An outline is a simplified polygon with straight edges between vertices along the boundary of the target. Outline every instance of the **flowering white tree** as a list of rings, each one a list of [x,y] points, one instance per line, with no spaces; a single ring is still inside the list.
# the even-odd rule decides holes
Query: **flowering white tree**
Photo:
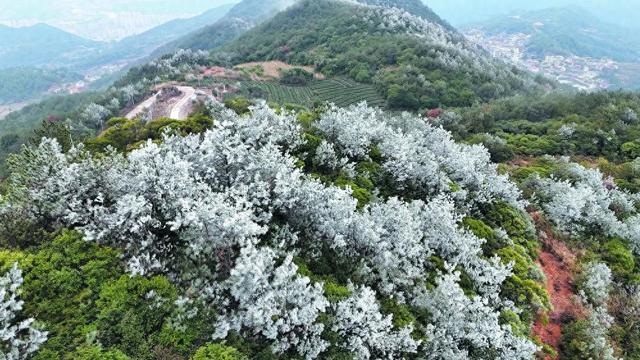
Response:
[[[369,288],[349,286],[353,295],[345,300],[339,302],[335,307],[335,313],[336,321],[331,330],[340,334],[343,341],[337,345],[347,349],[353,353],[356,359],[385,358],[392,359],[401,358],[403,354],[416,353],[420,342],[415,340],[410,336],[414,328],[410,326],[397,330],[393,330],[392,315],[385,316],[380,313],[379,306],[375,297],[375,292]]]
[[[277,353],[282,353],[292,348],[296,349],[299,354],[309,359],[315,359],[329,344],[321,338],[324,326],[318,322],[318,317],[330,305],[323,295],[322,284],[311,284],[310,279],[297,274],[297,266],[293,264],[291,256],[287,256],[281,265],[276,266],[276,253],[268,248],[257,249],[253,247],[246,247],[242,251],[229,278],[219,286],[218,304],[222,305],[222,312],[217,321],[217,330],[213,338],[225,339],[230,330],[240,333],[246,330],[249,334],[259,334],[272,341],[272,349]],[[231,308],[230,303],[238,303],[235,307]]]
[[[614,350],[610,343],[608,338],[609,330],[613,322],[613,318],[608,311],[608,303],[613,284],[611,271],[607,265],[602,263],[590,263],[586,268],[582,274],[583,280],[581,286],[580,294],[583,302],[588,312],[589,331],[587,332],[590,346],[589,352],[600,359],[607,360],[618,360],[614,355]]]
[[[92,128],[104,129],[104,123],[112,114],[111,110],[101,105],[91,103],[86,107],[81,116],[82,122]]]
[[[485,258],[482,249],[484,241],[461,227],[462,218],[483,204],[499,201],[521,206],[520,194],[506,178],[498,174],[484,147],[455,144],[450,134],[411,115],[389,116],[363,104],[346,109],[331,108],[317,123],[317,133],[325,139],[309,160],[329,166],[355,170],[354,163],[368,159],[374,146],[382,151],[381,167],[401,197],[378,198],[360,209],[350,190],[319,181],[295,166],[304,142],[302,130],[294,114],[270,109],[261,103],[244,117],[212,105],[217,118],[215,127],[201,134],[184,137],[166,134],[161,143],[149,142],[125,155],[114,153],[95,158],[78,147],[65,154],[55,141],[44,139],[38,147],[27,149],[17,160],[5,211],[15,211],[82,231],[87,239],[122,249],[132,274],[163,274],[201,295],[219,311],[216,338],[223,339],[231,331],[262,338],[278,353],[295,354],[311,359],[319,357],[330,345],[322,336],[330,329],[340,335],[336,345],[361,358],[396,358],[408,353],[465,354],[460,344],[470,341],[477,348],[491,348],[508,358],[530,350],[532,345],[494,322],[498,312],[513,305],[501,297],[499,288],[512,271],[497,258]],[[457,333],[446,327],[445,315],[415,326],[435,334],[441,331],[452,340],[439,344],[430,339],[422,345],[411,337],[411,326],[394,331],[391,317],[382,314],[375,296],[392,297],[399,303],[435,311],[447,308],[449,291],[460,305],[471,306],[472,312],[456,314],[469,330]],[[355,282],[351,297],[330,307],[321,285],[297,273],[294,255],[309,261],[337,260],[350,267],[342,275]],[[433,255],[466,272],[476,296],[468,299],[454,280],[443,282],[425,303],[424,282],[435,269]]]
[[[414,305],[426,309],[431,315],[433,321],[424,328],[427,338],[422,355],[426,359],[469,359],[469,343],[473,348],[485,350],[477,353],[484,353],[487,358],[512,359],[532,359],[538,348],[528,340],[514,336],[511,332],[510,325],[500,325],[499,318],[500,314],[487,305],[485,301],[479,297],[471,299],[465,295],[462,289],[458,284],[460,274],[456,272],[451,272],[438,279],[436,289],[425,291],[415,300]]]
[[[35,320],[31,318],[22,319],[20,315],[24,302],[18,299],[19,289],[23,282],[22,274],[16,263],[9,271],[0,278],[0,359],[5,360],[24,360],[37,351],[42,344],[47,340],[47,332],[40,330],[33,326]]]
[[[640,216],[637,211],[640,200],[639,196],[618,189],[614,182],[607,178],[597,169],[588,169],[578,164],[570,163],[563,166],[559,177],[553,177],[548,179],[534,178],[532,182],[536,191],[537,198],[544,209],[546,214],[561,230],[574,233],[583,231],[602,232],[608,236],[618,236],[629,240],[635,251],[640,251]]]

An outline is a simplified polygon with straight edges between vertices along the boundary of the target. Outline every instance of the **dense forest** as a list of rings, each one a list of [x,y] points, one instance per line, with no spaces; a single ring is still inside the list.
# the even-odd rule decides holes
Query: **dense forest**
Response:
[[[55,70],[49,70],[34,68],[11,68],[9,69],[0,69],[0,105],[14,103],[32,99],[44,94],[54,85],[59,85],[76,81],[81,80],[81,76],[63,69]]]
[[[556,88],[554,83],[507,66],[471,45],[432,12],[413,1],[303,1],[220,48],[203,51],[181,50],[134,68],[105,92],[44,100],[0,121],[1,170],[0,200],[0,359],[160,360],[303,359],[640,359],[640,119],[640,94],[628,92],[575,93]],[[268,102],[246,93],[194,103],[186,120],[122,116],[153,93],[156,85],[167,82],[198,85],[197,74],[209,67],[275,59],[298,65],[313,65],[324,77],[368,84],[384,97],[382,109],[364,102],[342,107],[315,99],[304,104]],[[294,68],[270,84],[302,88],[317,81],[311,73]]]

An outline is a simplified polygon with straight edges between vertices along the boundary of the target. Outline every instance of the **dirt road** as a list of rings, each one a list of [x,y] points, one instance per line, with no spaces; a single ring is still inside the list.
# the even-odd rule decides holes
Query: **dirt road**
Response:
[[[177,86],[177,87],[183,95],[177,103],[173,107],[170,113],[170,118],[178,120],[184,120],[188,117],[189,113],[189,107],[191,103],[192,98],[195,93],[195,89],[193,87],[185,86]]]
[[[157,97],[159,93],[155,94],[138,105],[125,116],[126,118],[130,120],[135,118],[142,114],[154,105],[157,99]]]
[[[173,99],[168,103],[173,104],[169,108],[169,117],[178,120],[185,120],[188,116],[190,111],[191,101],[196,91],[193,87],[187,86],[175,86],[181,92],[181,96],[177,100]],[[138,105],[125,116],[128,119],[133,119],[141,115],[146,111],[156,105],[160,91]]]

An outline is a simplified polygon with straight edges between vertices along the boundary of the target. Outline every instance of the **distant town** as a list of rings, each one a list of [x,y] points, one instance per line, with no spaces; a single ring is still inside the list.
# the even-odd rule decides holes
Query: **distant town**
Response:
[[[538,58],[531,56],[527,53],[526,44],[531,35],[522,33],[504,34],[492,36],[478,29],[473,29],[465,33],[468,39],[489,51],[493,56],[535,73],[539,73],[555,79],[561,83],[570,85],[585,91],[592,91],[609,88],[612,84],[604,77],[605,72],[618,69],[620,64],[610,59],[593,58],[571,55],[567,56],[561,55],[548,55],[543,58]]]

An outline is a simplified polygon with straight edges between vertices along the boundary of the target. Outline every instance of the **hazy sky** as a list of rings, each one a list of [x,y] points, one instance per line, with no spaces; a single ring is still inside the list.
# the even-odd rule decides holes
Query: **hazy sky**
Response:
[[[95,40],[112,40],[143,31],[167,21],[176,18],[192,16],[223,4],[238,2],[240,0],[0,0],[0,24],[15,26],[23,26],[43,22]],[[461,25],[486,19],[498,15],[509,13],[515,10],[529,10],[570,5],[583,6],[606,21],[640,28],[640,0],[422,0],[444,18],[454,25]]]
[[[590,11],[603,20],[621,25],[640,28],[640,0],[422,0],[440,15],[454,25],[461,25],[486,19],[493,16],[505,14],[517,10],[533,10],[554,7],[573,5],[578,5]]]
[[[40,22],[46,23],[83,36],[97,40],[112,40],[143,31],[167,21],[176,18],[193,16],[221,5],[235,2],[239,0],[0,0],[0,23],[12,26],[25,26]]]

